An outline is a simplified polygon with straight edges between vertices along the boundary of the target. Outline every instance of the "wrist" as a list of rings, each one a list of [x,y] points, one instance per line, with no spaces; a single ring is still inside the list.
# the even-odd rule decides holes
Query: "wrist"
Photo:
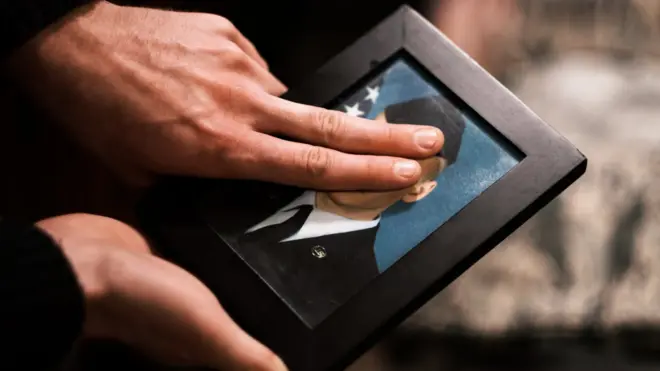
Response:
[[[125,299],[122,294],[122,287],[129,287],[135,283],[127,279],[127,267],[134,266],[134,262],[142,256],[150,254],[148,244],[138,232],[129,226],[116,220],[100,216],[83,214],[70,214],[42,220],[36,226],[50,236],[58,245],[69,262],[82,290],[86,314],[82,334],[87,337],[121,340],[127,336],[113,314]]]
[[[68,66],[72,61],[76,61],[81,53],[81,44],[88,45],[93,44],[95,40],[88,35],[88,26],[85,25],[86,19],[92,17],[99,7],[115,6],[105,1],[77,0],[80,6],[63,15],[52,23],[45,26],[43,30],[26,41],[9,55],[7,66],[10,72],[9,76],[16,79],[19,84],[33,84],[42,85],[38,82],[48,76],[43,76],[44,70],[57,69],[57,74],[64,74],[75,73],[76,66]]]
[[[60,248],[71,266],[83,294],[85,310],[85,319],[82,330],[82,335],[86,337],[103,337],[102,327],[99,314],[107,304],[110,295],[108,271],[109,262],[113,260],[111,250],[104,248],[103,244],[96,241],[80,238],[74,233],[67,233],[67,229],[76,228],[72,224],[62,228],[62,224],[58,218],[54,218],[38,222],[35,226],[48,235]]]
[[[81,7],[93,1],[91,0],[62,0],[58,1],[46,0],[32,0],[30,1],[4,2],[12,5],[7,6],[6,4],[0,5],[0,20],[3,24],[3,35],[0,36],[3,42],[0,49],[1,57],[4,59],[36,36],[44,32],[48,27],[69,14],[77,8]]]
[[[34,2],[25,2],[25,9],[15,9],[13,13],[17,13],[24,16],[17,19],[12,19],[11,22],[20,22],[15,29],[14,42],[3,57],[12,57],[28,47],[37,43],[52,34],[57,32],[60,27],[75,18],[95,4],[100,2],[97,0],[66,0],[62,1],[43,0]]]
[[[16,357],[29,369],[45,369],[47,365],[57,364],[63,355],[67,353],[81,334],[85,316],[85,308],[84,299],[80,285],[70,264],[60,249],[49,235],[29,224],[15,221],[0,222],[0,294],[2,294],[2,309],[3,317],[0,321],[3,336],[11,341],[2,351],[10,358],[3,357],[3,362],[12,364],[12,357]],[[19,357],[30,353],[25,350],[39,351],[40,357]]]

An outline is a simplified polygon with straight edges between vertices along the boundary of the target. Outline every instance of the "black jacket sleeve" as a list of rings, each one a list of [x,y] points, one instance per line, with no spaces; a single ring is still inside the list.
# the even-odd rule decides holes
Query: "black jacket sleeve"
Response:
[[[0,3],[0,58],[6,58],[16,49],[67,14],[78,7],[92,2],[92,0],[5,0]]]
[[[80,334],[84,318],[84,300],[81,288],[68,261],[61,250],[50,237],[35,227],[27,225],[19,225],[0,220],[0,345],[0,361],[3,365],[2,369],[40,370],[51,369],[59,364],[70,351],[73,344]]]

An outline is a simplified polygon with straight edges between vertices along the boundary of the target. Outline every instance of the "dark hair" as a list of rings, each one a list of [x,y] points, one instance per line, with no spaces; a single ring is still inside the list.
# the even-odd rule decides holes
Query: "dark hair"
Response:
[[[409,124],[431,126],[438,128],[444,133],[445,141],[443,148],[437,155],[446,159],[449,166],[456,162],[460,149],[463,135],[465,128],[465,123],[462,114],[448,100],[441,96],[437,95],[413,100],[388,106],[385,110],[385,116],[388,123],[399,124]]]

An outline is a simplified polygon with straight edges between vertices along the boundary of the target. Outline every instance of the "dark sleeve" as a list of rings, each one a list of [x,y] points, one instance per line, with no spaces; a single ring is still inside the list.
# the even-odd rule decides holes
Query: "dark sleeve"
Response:
[[[50,369],[62,362],[71,349],[73,344],[80,334],[84,317],[84,298],[78,282],[68,261],[61,250],[49,236],[32,226],[21,226],[0,221],[0,345],[0,364],[2,369],[41,370]]]
[[[64,16],[78,7],[93,2],[90,0],[3,0],[0,4],[0,57],[5,58],[10,55],[13,51]]]

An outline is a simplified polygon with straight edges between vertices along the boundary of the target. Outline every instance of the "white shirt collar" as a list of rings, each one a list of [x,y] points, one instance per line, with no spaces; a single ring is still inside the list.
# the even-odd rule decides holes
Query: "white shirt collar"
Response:
[[[286,206],[279,210],[278,211],[288,210],[302,205],[311,205],[316,209],[316,191],[306,191]]]
[[[374,228],[379,224],[380,217],[374,220],[364,221],[351,219],[332,213],[318,209],[315,204],[316,196],[316,191],[307,191],[290,203],[272,215],[248,230],[250,232],[275,224],[283,223],[294,215],[297,210],[289,210],[302,205],[313,205],[314,209],[301,229],[294,235],[281,242],[313,238],[328,235],[352,232]]]

